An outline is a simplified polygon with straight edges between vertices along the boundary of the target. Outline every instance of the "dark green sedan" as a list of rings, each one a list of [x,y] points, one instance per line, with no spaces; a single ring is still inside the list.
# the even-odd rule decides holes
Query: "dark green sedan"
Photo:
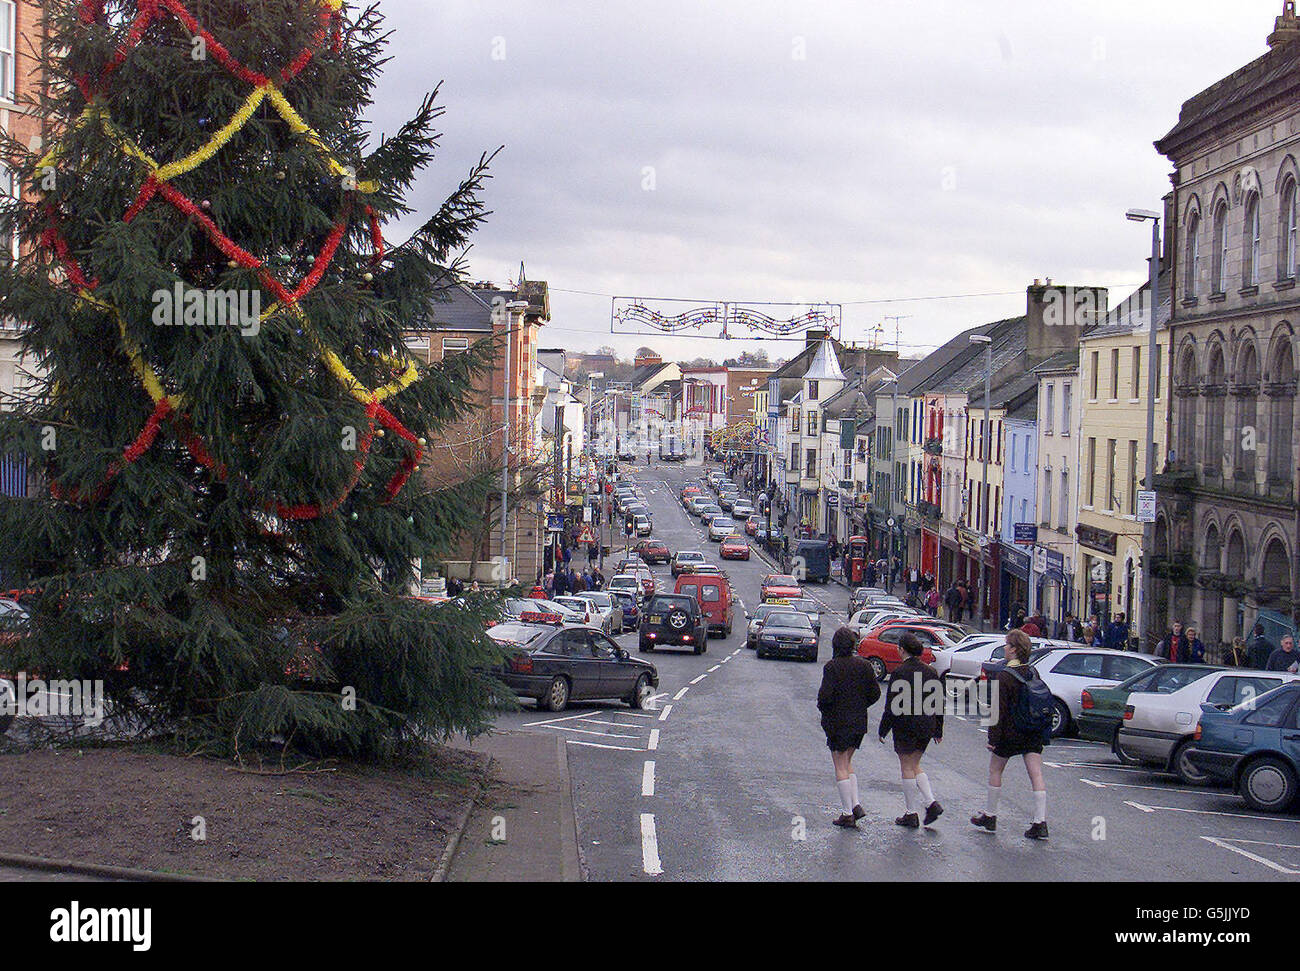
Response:
[[[1107,743],[1113,748],[1130,694],[1138,692],[1168,694],[1223,668],[1201,664],[1163,664],[1144,671],[1118,684],[1091,686],[1082,691],[1080,716],[1075,720],[1080,738]]]

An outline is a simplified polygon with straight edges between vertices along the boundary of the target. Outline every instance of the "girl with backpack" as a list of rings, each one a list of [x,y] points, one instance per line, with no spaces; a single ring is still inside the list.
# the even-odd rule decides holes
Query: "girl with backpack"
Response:
[[[856,654],[858,636],[848,627],[841,627],[832,638],[833,657],[824,665],[823,680],[817,696],[817,706],[821,713],[821,724],[831,753],[843,814],[833,821],[834,825],[846,828],[856,828],[856,821],[866,814],[860,804],[857,778],[851,766],[852,757],[861,744],[868,728],[868,708],[880,698],[880,688],[870,664]]]
[[[941,743],[943,726],[942,703],[943,698],[942,681],[932,667],[919,659],[924,649],[917,635],[909,632],[900,637],[899,646],[907,656],[891,675],[885,690],[886,702],[879,729],[881,744],[892,730],[894,738],[894,748],[899,760],[906,811],[894,821],[901,827],[916,829],[920,827],[919,809],[925,807],[924,825],[928,827],[944,812],[942,806],[936,801],[927,776],[921,768],[921,759],[930,742]],[[940,707],[938,714],[928,710],[937,697]]]
[[[1020,630],[1011,630],[1006,637],[1007,666],[997,675],[998,696],[995,723],[988,728],[988,747],[991,752],[986,809],[970,818],[972,825],[995,832],[1004,769],[1011,758],[1022,756],[1032,785],[1035,804],[1033,823],[1024,835],[1031,839],[1047,839],[1046,806],[1047,793],[1042,768],[1042,749],[1051,737],[1050,696],[1037,673],[1028,663],[1031,647],[1030,637]]]

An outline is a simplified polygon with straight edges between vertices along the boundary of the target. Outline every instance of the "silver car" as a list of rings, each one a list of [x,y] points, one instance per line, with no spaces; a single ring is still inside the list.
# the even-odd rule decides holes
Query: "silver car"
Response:
[[[588,591],[575,594],[575,598],[587,600],[600,611],[592,623],[601,627],[602,631],[609,635],[620,634],[624,631],[623,610],[617,600],[608,593],[595,591]]]

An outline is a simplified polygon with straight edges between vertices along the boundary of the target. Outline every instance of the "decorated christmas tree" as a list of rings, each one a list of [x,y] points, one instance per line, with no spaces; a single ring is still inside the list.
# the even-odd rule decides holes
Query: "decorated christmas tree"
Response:
[[[194,748],[231,752],[275,740],[309,751],[384,757],[417,738],[481,728],[492,691],[485,671],[496,659],[482,619],[490,604],[427,604],[409,596],[414,562],[438,558],[480,514],[490,480],[433,491],[418,473],[427,440],[466,414],[491,355],[477,351],[419,367],[405,353],[403,335],[460,275],[460,258],[482,218],[486,157],[405,243],[386,242],[385,225],[414,212],[403,198],[437,148],[435,94],[389,138],[372,137],[363,119],[383,60],[384,36],[377,11],[348,12],[335,0],[86,0],[48,6],[50,88],[38,110],[51,121],[53,137],[41,148],[7,143],[3,154],[21,175],[25,198],[0,213],[24,243],[22,259],[0,269],[0,314],[27,324],[23,347],[38,379],[0,422],[0,452],[28,458],[35,496],[0,500],[1,569],[6,586],[27,589],[30,626],[0,669],[104,680],[113,708]]]

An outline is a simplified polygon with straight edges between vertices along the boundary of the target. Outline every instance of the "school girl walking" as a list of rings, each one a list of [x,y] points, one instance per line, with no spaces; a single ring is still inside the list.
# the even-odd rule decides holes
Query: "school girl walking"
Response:
[[[941,743],[943,730],[942,681],[932,667],[921,660],[923,646],[915,634],[905,633],[900,639],[900,646],[907,656],[891,675],[885,689],[885,708],[879,727],[879,736],[881,743],[892,732],[895,752],[899,760],[906,812],[894,821],[900,826],[917,830],[921,824],[919,810],[925,808],[924,825],[930,827],[944,811],[936,800],[926,773],[921,769],[921,759],[931,742]],[[938,711],[931,710],[938,703]]]

